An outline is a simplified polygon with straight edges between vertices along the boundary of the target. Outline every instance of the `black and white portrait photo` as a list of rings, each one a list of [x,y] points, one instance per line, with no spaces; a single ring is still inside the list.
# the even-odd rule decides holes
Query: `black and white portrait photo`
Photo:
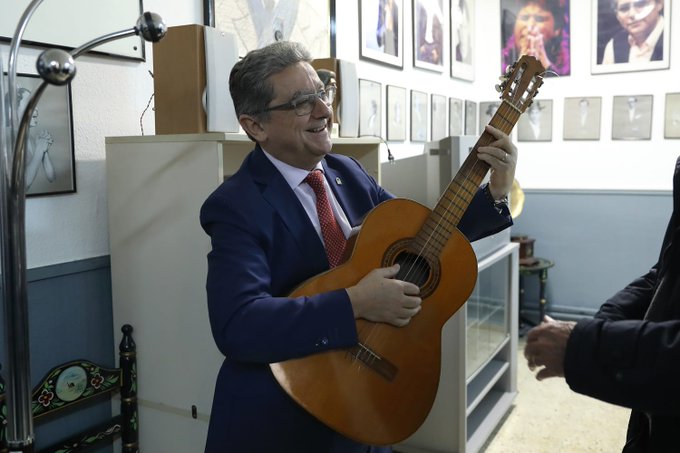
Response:
[[[638,140],[651,138],[652,113],[653,95],[626,95],[624,96],[614,96],[613,101],[612,126],[612,139],[617,140]]]
[[[463,119],[464,115],[463,108],[463,103],[461,99],[453,98],[449,98],[449,136],[459,136],[463,134]]]
[[[477,130],[477,103],[473,101],[469,100],[465,100],[465,120],[464,118],[465,126],[464,130],[466,135],[475,135]]]
[[[517,125],[518,135],[518,141],[552,141],[552,100],[534,100],[531,104],[520,117]]]
[[[564,117],[563,140],[600,140],[601,109],[602,97],[567,97],[564,102]]]

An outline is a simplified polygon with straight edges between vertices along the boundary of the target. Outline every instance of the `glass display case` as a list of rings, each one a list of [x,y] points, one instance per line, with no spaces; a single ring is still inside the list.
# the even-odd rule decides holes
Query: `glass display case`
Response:
[[[476,452],[481,448],[510,408],[517,392],[517,311],[519,284],[518,272],[519,254],[517,244],[509,242],[498,247],[492,252],[484,256],[478,256],[478,275],[475,287],[468,301],[444,326],[442,333],[442,355],[439,388],[434,404],[426,420],[416,433],[394,448],[396,452],[405,453],[455,452],[459,453]]]

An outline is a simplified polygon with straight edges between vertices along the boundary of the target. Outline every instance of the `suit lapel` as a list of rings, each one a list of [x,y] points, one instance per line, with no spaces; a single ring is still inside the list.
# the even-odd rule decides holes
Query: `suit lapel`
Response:
[[[324,158],[322,165],[328,182],[337,200],[341,206],[351,226],[353,227],[357,225],[358,221],[352,208],[351,197],[351,188],[343,184],[343,180],[338,172],[334,169],[327,165],[326,161]]]
[[[324,247],[307,214],[295,194],[281,174],[267,158],[259,146],[253,152],[252,159],[251,172],[255,181],[262,186],[262,196],[278,214],[289,232],[300,248],[302,254],[315,262],[328,264]]]

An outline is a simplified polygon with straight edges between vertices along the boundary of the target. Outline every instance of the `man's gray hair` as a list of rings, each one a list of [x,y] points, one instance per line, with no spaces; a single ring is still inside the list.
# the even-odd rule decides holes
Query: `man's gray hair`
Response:
[[[250,114],[257,117],[261,120],[269,119],[269,112],[262,112],[275,97],[274,90],[269,80],[271,76],[299,62],[306,62],[311,63],[312,59],[310,54],[302,44],[289,41],[279,41],[259,49],[252,50],[243,58],[234,65],[229,78],[229,88],[237,117],[243,114]]]

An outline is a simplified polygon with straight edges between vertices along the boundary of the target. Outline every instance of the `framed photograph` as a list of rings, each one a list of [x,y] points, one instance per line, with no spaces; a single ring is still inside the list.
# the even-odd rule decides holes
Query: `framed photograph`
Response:
[[[543,2],[508,0],[501,0],[501,72],[505,73],[506,68],[514,63],[523,55],[530,55],[539,59],[547,71],[545,76],[564,76],[570,74],[570,31],[569,0]],[[605,3],[611,0],[598,0]],[[547,59],[540,57],[544,55]]]
[[[439,72],[443,72],[444,68],[443,64],[444,56],[444,40],[448,35],[448,19],[444,14],[444,0],[412,0],[413,6],[413,38],[414,66],[421,68]]]
[[[335,57],[335,40],[334,27],[330,26],[335,23],[335,9],[331,8],[332,0],[307,0],[266,2],[245,0],[204,0],[204,11],[208,11],[209,3],[214,2],[215,28],[236,35],[239,46],[239,55],[243,56],[249,51],[283,39],[302,43],[314,58]]]
[[[563,136],[563,140],[600,140],[601,108],[602,101],[601,97],[567,97],[564,101],[564,113]]]
[[[406,140],[406,120],[407,92],[406,88],[388,85],[386,89],[387,105],[386,115],[387,127],[387,141],[402,141]]]
[[[403,64],[403,0],[359,0],[360,58],[402,68]]]
[[[463,135],[463,120],[464,116],[463,107],[463,102],[461,99],[453,98],[449,98],[449,136],[458,136]]]
[[[627,95],[625,96],[613,96],[613,102],[612,125],[612,140],[647,140],[651,138],[652,113],[653,99],[653,95]]]
[[[484,129],[487,124],[489,124],[492,118],[500,106],[502,101],[492,101],[490,102],[480,102],[479,117],[479,125],[478,129],[480,134]]]
[[[52,1],[43,2],[34,12],[23,36],[22,46],[28,44],[44,47],[58,47],[68,49],[75,49],[101,35],[128,29],[134,26],[144,10],[141,0],[68,0],[68,2]],[[108,42],[94,48],[92,52],[112,56],[135,60],[145,60],[144,42],[140,36],[134,35],[129,37]],[[35,6],[31,0],[12,0],[3,2],[0,17],[0,41],[9,42],[13,37],[20,19],[29,6]],[[158,11],[163,15],[164,11]]]
[[[446,96],[433,94],[431,96],[431,140],[439,140],[447,136],[447,107]]]
[[[27,197],[33,196],[72,193],[76,191],[73,123],[71,101],[71,83],[64,86],[49,86],[43,93],[33,113],[27,134],[25,154],[25,184]],[[43,81],[38,75],[24,74],[17,74],[18,117],[22,116],[32,95]]]
[[[646,0],[642,1],[620,0],[593,0],[592,5],[592,29],[591,72],[595,74],[664,69],[669,69],[670,52],[671,0]]]
[[[469,100],[465,100],[465,108],[464,129],[465,135],[476,135],[477,133],[476,129],[477,123],[477,103]]]
[[[472,81],[474,80],[474,34],[475,12],[475,4],[474,0],[450,0],[450,5],[451,41],[450,45],[451,53],[451,77]]]
[[[359,79],[359,103],[360,107],[359,118],[359,136],[371,136],[382,137],[382,125],[381,121],[382,109],[381,95],[382,87],[380,83],[363,79]]]
[[[666,93],[665,117],[664,138],[680,138],[680,93]]]
[[[552,100],[536,100],[536,98],[520,117],[517,124],[518,137],[518,141],[552,141]]]
[[[428,104],[428,97],[426,93],[414,90],[411,90],[411,109],[410,114],[411,124],[411,141],[418,142],[423,142],[427,141],[427,126]]]

